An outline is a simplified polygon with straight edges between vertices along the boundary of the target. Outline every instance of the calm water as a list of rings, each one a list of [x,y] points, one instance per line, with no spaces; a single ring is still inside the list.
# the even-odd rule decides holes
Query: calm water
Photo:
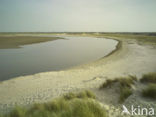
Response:
[[[31,74],[48,71],[62,70],[74,66],[94,61],[101,58],[108,54],[113,50],[114,50],[118,42],[114,40],[98,38],[84,37],[65,37],[64,36],[65,40],[59,40],[51,41],[43,43],[28,45],[21,47],[23,48],[13,49],[0,49],[0,81],[10,79],[13,77],[21,76]]]

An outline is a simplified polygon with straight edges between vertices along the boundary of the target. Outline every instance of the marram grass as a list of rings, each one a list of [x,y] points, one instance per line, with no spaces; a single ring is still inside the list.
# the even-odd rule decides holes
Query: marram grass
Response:
[[[140,80],[142,83],[156,83],[156,72],[154,73],[152,73],[144,74]]]
[[[156,84],[148,84],[147,88],[142,91],[142,95],[145,97],[156,99]]]
[[[94,94],[89,91],[83,91],[85,92],[76,93],[78,94],[74,93],[67,94],[50,102],[46,103],[39,104],[35,104],[32,106],[27,108],[21,107],[17,107],[12,111],[6,115],[0,116],[3,117],[107,117],[105,109],[95,100],[95,98]]]
[[[127,77],[123,77],[110,80],[111,79],[105,80],[107,81],[103,83],[100,87],[100,89],[107,88],[107,87],[111,87],[113,84],[118,83],[119,83],[119,102],[122,103],[131,95],[132,95],[133,91],[132,93],[132,88],[131,87],[137,80],[138,79],[134,76],[131,76],[131,75]]]

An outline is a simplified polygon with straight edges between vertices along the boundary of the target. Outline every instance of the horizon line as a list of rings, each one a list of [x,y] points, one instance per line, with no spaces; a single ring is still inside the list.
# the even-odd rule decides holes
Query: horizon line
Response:
[[[102,31],[85,31],[87,32],[83,31],[72,31],[74,32],[70,31],[52,31],[54,32],[49,31],[45,32],[47,31],[43,32],[45,31],[36,31],[38,32],[33,31],[27,32],[28,31],[24,32],[0,32],[1,33],[156,33],[156,32],[147,32],[149,31],[143,32],[138,32],[140,31],[132,32],[127,31],[129,32],[124,31],[126,32],[122,31],[107,31],[109,32],[105,31],[104,32]]]

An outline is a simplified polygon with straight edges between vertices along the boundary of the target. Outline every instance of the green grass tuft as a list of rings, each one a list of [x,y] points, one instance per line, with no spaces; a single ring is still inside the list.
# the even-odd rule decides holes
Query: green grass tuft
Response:
[[[76,93],[70,93],[65,96],[58,98],[52,101],[47,103],[35,104],[32,106],[28,108],[24,108],[18,107],[8,114],[1,117],[108,117],[106,112],[104,108],[95,100],[93,99],[95,98],[92,92],[88,91],[82,91],[84,92]]]
[[[149,84],[147,88],[142,91],[142,95],[145,97],[147,97],[151,98],[156,99],[156,84]]]
[[[118,82],[118,79],[107,79],[100,87],[100,89],[107,88],[107,87],[111,87],[112,85],[113,84]]]
[[[122,103],[132,94],[132,90],[128,87],[123,87],[125,88],[121,87],[120,88],[120,95],[119,102]]]
[[[107,88],[107,87],[111,87],[111,85],[113,85],[115,83],[119,83],[121,86],[126,87],[131,87],[131,85],[135,83],[136,80],[137,82],[137,78],[134,76],[129,75],[128,77],[124,77],[113,79],[109,79],[104,82],[100,87],[100,89]]]
[[[103,83],[100,87],[100,89],[101,89],[105,88],[110,87],[115,83],[119,83],[120,93],[119,92],[120,95],[119,102],[122,103],[132,94],[132,88],[131,90],[132,85],[136,82],[134,81],[137,81],[137,78],[134,76],[129,75],[128,77],[124,77],[118,78],[111,80],[105,80],[107,81]]]
[[[96,97],[91,91],[87,90],[77,93],[73,93],[71,92],[64,95],[63,98],[66,100],[70,100],[76,98],[91,98],[95,99]]]
[[[25,108],[17,107],[9,114],[9,116],[7,117],[24,117],[24,116],[26,113],[26,109]]]
[[[122,87],[131,87],[131,85],[135,83],[136,80],[137,82],[137,78],[134,76],[129,76],[126,78],[123,77],[118,79]]]
[[[140,80],[142,83],[156,83],[156,73],[147,73],[149,74],[144,74]]]

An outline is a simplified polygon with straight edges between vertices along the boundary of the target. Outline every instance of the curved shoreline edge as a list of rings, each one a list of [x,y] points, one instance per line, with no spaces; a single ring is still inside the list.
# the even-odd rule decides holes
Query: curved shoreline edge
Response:
[[[113,54],[117,51],[122,48],[122,41],[121,40],[113,39],[111,40],[116,40],[118,42],[115,49],[105,56],[100,59],[103,59]],[[110,38],[105,38],[108,39],[112,39]]]
[[[38,72],[33,74],[23,75],[24,76],[20,75],[22,76],[13,77],[9,79],[1,81],[0,82],[0,83],[5,82],[12,80],[17,79],[21,77],[25,77],[34,75],[39,74],[50,72],[57,72],[69,70],[76,68],[78,68],[82,66],[86,66],[91,63],[93,64],[100,60],[105,59],[107,57],[108,57],[114,53],[121,49],[122,45],[122,41],[118,39],[109,38],[101,37],[99,38],[104,39],[108,39],[112,40],[117,41],[117,44],[116,44],[114,49],[106,55],[98,59],[97,60],[82,64],[70,67],[65,69],[54,71],[51,70],[49,71]],[[57,38],[62,39],[62,37],[58,37],[60,36],[56,37]],[[91,36],[86,36],[89,37]],[[97,38],[99,37],[94,37]],[[85,35],[84,37],[86,37]],[[43,43],[42,41],[41,43]]]

